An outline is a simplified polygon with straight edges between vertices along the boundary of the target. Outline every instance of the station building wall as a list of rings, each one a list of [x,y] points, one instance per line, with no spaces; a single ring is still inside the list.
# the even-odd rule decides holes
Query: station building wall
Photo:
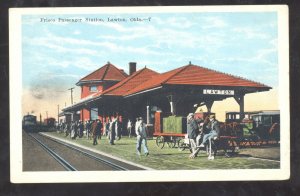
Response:
[[[86,97],[94,93],[98,92],[102,92],[104,89],[104,88],[103,84],[99,85],[87,85],[81,86],[81,99]]]

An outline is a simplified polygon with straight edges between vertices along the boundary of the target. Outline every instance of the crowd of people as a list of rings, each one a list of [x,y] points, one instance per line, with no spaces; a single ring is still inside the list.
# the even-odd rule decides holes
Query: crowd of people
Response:
[[[85,136],[89,140],[93,139],[93,145],[97,145],[102,136],[107,136],[110,145],[115,145],[115,140],[120,140],[122,136],[122,123],[117,116],[109,120],[103,123],[100,119],[92,120],[88,120],[84,122],[80,120],[67,123],[63,122],[59,123],[57,128],[60,132],[64,132],[66,137],[70,136],[71,139],[81,138]],[[137,140],[136,150],[138,155],[140,155],[142,146],[144,151],[145,156],[149,155],[147,144],[147,140],[146,125],[141,117],[136,119],[135,125],[129,118],[127,125],[127,132],[130,139],[135,133]],[[135,129],[135,132],[132,131]]]
[[[208,117],[204,119],[195,119],[193,113],[190,113],[187,117],[187,132],[189,141],[192,151],[191,156],[190,154],[189,158],[195,158],[202,147],[203,148],[204,148],[208,141],[216,138],[219,136],[220,130],[219,122],[215,119],[215,115],[211,115]]]
[[[84,122],[79,120],[69,123],[60,123],[58,126],[58,130],[65,133],[65,136],[70,136],[71,139],[81,138],[85,135],[88,140],[93,139],[93,145],[97,145],[99,140],[103,136],[107,137],[110,145],[115,145],[115,140],[120,140],[122,136],[122,122],[120,122],[118,117],[115,117],[103,123],[100,119],[93,120],[89,120]],[[195,158],[201,148],[205,147],[206,143],[210,140],[219,136],[220,129],[219,124],[214,115],[211,115],[205,119],[195,119],[193,113],[190,113],[187,117],[187,134],[192,153],[189,158]],[[130,138],[135,135],[136,137],[136,151],[138,155],[141,155],[141,151],[143,146],[143,152],[145,156],[149,156],[149,152],[147,144],[147,128],[142,117],[138,117],[140,118],[136,118],[135,123],[129,119],[126,126],[128,135],[129,139]]]

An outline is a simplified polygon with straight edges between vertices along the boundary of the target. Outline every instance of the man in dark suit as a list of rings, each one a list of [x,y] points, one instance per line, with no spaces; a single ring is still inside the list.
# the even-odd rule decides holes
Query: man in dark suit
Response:
[[[97,145],[98,144],[97,141],[97,121],[96,120],[92,123],[92,127],[93,141],[93,145]]]
[[[101,139],[101,136],[103,125],[101,121],[102,120],[97,119],[97,124],[96,129],[97,139]]]

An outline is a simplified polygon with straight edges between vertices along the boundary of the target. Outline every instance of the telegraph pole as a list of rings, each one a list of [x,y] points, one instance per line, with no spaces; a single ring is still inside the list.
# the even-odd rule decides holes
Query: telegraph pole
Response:
[[[73,106],[73,91],[74,87],[73,87],[69,89],[67,89],[71,91],[71,103]]]
[[[59,104],[57,106],[58,108],[57,121],[59,125]]]
[[[40,124],[42,124],[42,116],[40,112]]]

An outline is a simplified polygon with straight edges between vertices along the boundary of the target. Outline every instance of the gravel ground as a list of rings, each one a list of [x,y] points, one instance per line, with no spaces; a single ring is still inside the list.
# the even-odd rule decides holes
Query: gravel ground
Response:
[[[280,147],[261,147],[259,148],[249,148],[241,149],[239,154],[242,155],[250,156],[255,157],[269,159],[276,160],[280,160]]]

